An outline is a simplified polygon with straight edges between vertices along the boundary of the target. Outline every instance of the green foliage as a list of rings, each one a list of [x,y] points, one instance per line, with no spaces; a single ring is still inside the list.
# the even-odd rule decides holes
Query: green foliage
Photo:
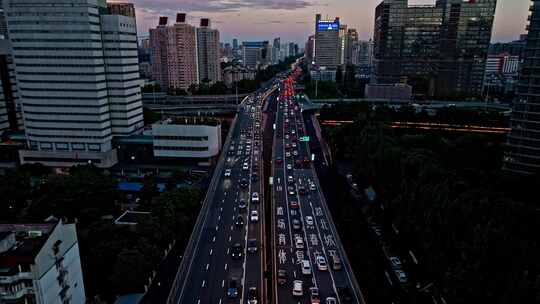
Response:
[[[355,113],[347,113],[346,107],[337,107],[334,115],[327,109],[321,110],[321,116],[332,117],[343,115],[354,118],[354,123],[323,130],[336,159],[353,161],[354,175],[374,186],[379,200],[366,211],[368,216],[385,224],[387,231],[392,223],[400,232],[399,243],[393,245],[396,252],[412,248],[421,264],[419,268],[409,269],[411,276],[435,282],[434,289],[442,292],[447,302],[456,303],[488,302],[493,303],[533,303],[538,300],[538,277],[540,245],[536,233],[540,228],[536,189],[540,186],[538,177],[524,178],[511,178],[500,171],[505,137],[475,134],[453,135],[437,132],[418,133],[417,131],[397,130],[384,127],[388,119],[395,120],[422,121],[422,113],[417,114],[405,107],[399,110],[380,109],[375,112],[357,104]],[[469,123],[474,121],[494,125],[503,124],[498,115],[447,109],[432,119],[454,123]],[[345,204],[338,212],[345,218],[338,220],[338,226],[349,227],[348,220],[363,216],[359,209],[352,209]],[[361,261],[357,262],[353,259],[353,268],[368,267]]]

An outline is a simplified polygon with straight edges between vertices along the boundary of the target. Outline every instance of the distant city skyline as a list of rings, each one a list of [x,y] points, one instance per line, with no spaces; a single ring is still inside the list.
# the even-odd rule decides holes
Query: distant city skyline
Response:
[[[138,30],[140,36],[147,36],[149,28],[157,26],[158,16],[167,16],[172,17],[179,11],[188,13],[188,22],[197,25],[200,18],[211,18],[215,28],[220,29],[222,42],[231,42],[233,38],[237,38],[241,41],[258,40],[271,40],[275,37],[281,37],[283,41],[293,41],[302,45],[313,32],[315,14],[320,13],[324,16],[339,16],[343,23],[347,24],[349,28],[357,28],[360,39],[365,40],[372,38],[374,9],[382,0],[365,0],[360,3],[354,0],[341,0],[337,2],[329,0],[248,0],[236,1],[214,0],[114,0],[108,2],[132,2],[136,7]],[[525,28],[530,0],[498,0],[492,42],[504,42],[518,39],[520,34],[526,33]],[[409,4],[434,4],[436,0],[410,0]]]

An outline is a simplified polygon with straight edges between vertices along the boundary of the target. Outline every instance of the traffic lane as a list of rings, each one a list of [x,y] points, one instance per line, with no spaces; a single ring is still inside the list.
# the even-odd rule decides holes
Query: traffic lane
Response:
[[[222,233],[216,233],[219,231],[219,221],[224,220],[223,227],[228,227],[228,223],[232,223],[232,215],[228,206],[223,206],[225,201],[231,206],[232,202],[231,195],[224,195],[228,189],[224,189],[215,195],[210,208],[209,220],[204,230],[205,236],[205,240],[199,248],[197,256],[199,269],[193,272],[193,278],[189,281],[192,282],[193,288],[189,288],[190,291],[199,291],[191,293],[194,301],[201,300],[203,303],[205,298],[201,299],[205,295],[221,295],[221,292],[216,291],[216,285],[219,286],[216,282],[222,282],[225,275],[223,271],[219,271],[221,265],[224,259],[225,251],[225,238]],[[219,181],[223,187],[230,179],[222,176]],[[211,292],[202,292],[210,285]],[[239,129],[235,131],[239,134]],[[230,215],[231,221],[228,220]],[[218,231],[215,230],[217,226]]]

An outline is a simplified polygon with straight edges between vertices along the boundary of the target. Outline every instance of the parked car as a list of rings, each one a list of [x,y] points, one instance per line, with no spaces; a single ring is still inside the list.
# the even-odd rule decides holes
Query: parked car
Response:
[[[258,212],[257,210],[253,210],[251,211],[250,220],[252,222],[258,222],[259,218]]]

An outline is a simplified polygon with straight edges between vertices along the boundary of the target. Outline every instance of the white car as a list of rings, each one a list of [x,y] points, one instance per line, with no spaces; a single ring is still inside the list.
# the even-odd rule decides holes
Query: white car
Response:
[[[302,274],[308,276],[312,274],[311,268],[311,264],[310,264],[309,260],[303,260],[302,263],[302,267],[301,265],[302,270]]]
[[[305,218],[306,224],[311,226],[314,223],[313,218],[312,216],[306,216]]]
[[[250,216],[250,221],[253,222],[258,222],[259,219],[258,212],[257,210],[252,210]]]
[[[230,177],[231,175],[231,169],[226,169],[224,174],[226,178],[227,177]]]
[[[327,297],[326,300],[326,304],[337,304],[337,299],[333,297]]]
[[[258,192],[253,192],[252,195],[252,203],[259,203],[259,197]]]
[[[320,271],[326,271],[328,270],[328,266],[325,257],[321,255],[318,255],[316,258],[316,262],[317,266]]]
[[[292,292],[293,296],[299,297],[303,296],[303,282],[300,280],[294,280],[293,283],[293,290]]]
[[[298,151],[296,150],[294,150],[293,153],[294,156],[297,156],[298,155]]]
[[[297,237],[295,240],[295,248],[298,249],[304,249],[304,243],[302,238],[301,237]]]
[[[286,152],[285,155],[287,157],[291,157],[291,153],[290,152]]]
[[[287,164],[287,166],[286,166],[288,170],[292,170],[292,165],[291,164]]]
[[[244,162],[243,165],[242,169],[244,170],[248,170],[249,168],[249,166],[247,162]]]

